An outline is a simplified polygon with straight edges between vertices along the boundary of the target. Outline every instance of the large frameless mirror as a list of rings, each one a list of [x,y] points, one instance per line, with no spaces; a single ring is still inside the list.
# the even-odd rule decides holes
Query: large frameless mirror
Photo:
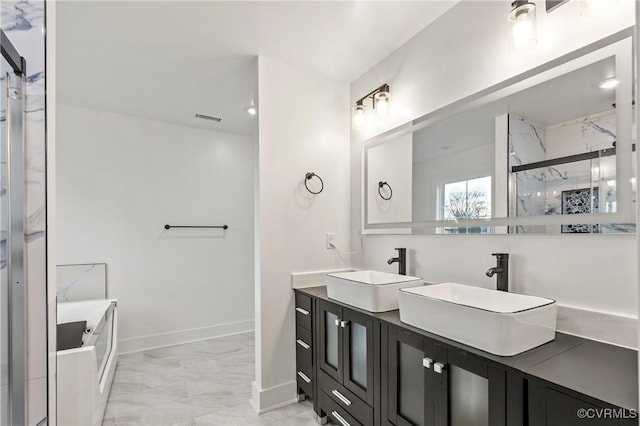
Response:
[[[364,230],[422,233],[635,233],[635,137],[632,133],[633,119],[631,39],[624,40],[548,66],[526,77],[449,106],[365,142],[363,146],[363,216]]]

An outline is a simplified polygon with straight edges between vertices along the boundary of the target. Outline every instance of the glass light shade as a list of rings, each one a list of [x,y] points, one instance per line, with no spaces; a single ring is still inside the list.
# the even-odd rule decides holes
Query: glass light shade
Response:
[[[365,106],[361,104],[357,104],[354,109],[353,120],[353,126],[355,129],[359,129],[363,127],[365,123]]]
[[[375,108],[378,116],[387,116],[389,109],[389,104],[390,96],[389,92],[381,91],[375,95]]]
[[[512,25],[512,39],[513,45],[516,49],[520,49],[534,46],[537,42],[536,15],[536,11],[535,4],[531,3],[522,3],[514,8],[509,15],[509,20]]]

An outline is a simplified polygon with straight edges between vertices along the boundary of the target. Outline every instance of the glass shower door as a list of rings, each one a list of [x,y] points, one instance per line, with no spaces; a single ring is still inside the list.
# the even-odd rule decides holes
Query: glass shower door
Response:
[[[25,167],[23,147],[23,76],[25,63],[2,32],[0,41],[2,56],[0,60],[0,425],[26,424],[26,314],[24,268],[24,173]]]
[[[8,324],[8,272],[7,249],[8,212],[7,175],[8,170],[7,149],[7,95],[7,79],[6,72],[8,65],[3,57],[0,64],[1,75],[0,80],[0,128],[0,424],[9,424],[9,407],[8,342],[9,333]]]

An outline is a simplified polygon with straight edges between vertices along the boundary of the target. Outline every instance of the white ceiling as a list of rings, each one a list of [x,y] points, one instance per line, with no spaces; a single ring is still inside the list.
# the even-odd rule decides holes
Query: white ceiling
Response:
[[[246,134],[252,134],[254,123],[245,111],[255,100],[257,89],[256,55],[261,55],[346,82],[353,81],[453,6],[456,0],[414,2],[388,1],[305,1],[289,2],[199,1],[195,2],[177,1],[58,1],[56,30],[57,102],[188,125]],[[193,118],[195,112],[224,118],[220,124]]]
[[[543,126],[548,126],[613,109],[612,104],[616,102],[615,90],[609,89],[601,89],[599,86],[602,81],[616,76],[614,58],[610,57],[600,61],[560,76],[511,96],[507,101],[508,105],[507,110],[530,121]]]
[[[452,155],[484,145],[495,143],[495,127],[496,107],[494,103],[472,109],[435,123],[420,130],[414,134],[414,146],[413,159],[414,163]]]

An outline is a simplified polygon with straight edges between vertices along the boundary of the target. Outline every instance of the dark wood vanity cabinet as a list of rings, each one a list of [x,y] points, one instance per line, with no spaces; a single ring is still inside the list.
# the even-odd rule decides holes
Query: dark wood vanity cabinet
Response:
[[[296,376],[299,399],[313,396],[315,412],[321,422],[331,419],[338,426],[510,426],[637,425],[636,411],[626,411],[587,395],[604,396],[632,407],[637,400],[637,386],[628,376],[637,377],[637,352],[567,335],[558,335],[555,341],[514,357],[499,357],[477,351],[401,323],[397,312],[369,313],[328,300],[326,290],[316,289],[308,292],[296,290]],[[583,420],[578,413],[579,409],[590,410]],[[589,378],[596,378],[593,384]]]
[[[638,425],[638,415],[636,411],[622,409],[585,396],[564,388],[559,387],[536,378],[528,377],[527,381],[528,397],[528,425],[545,426],[578,426],[582,425],[605,426],[625,426]]]
[[[295,297],[296,327],[296,376],[298,400],[302,400],[306,397],[314,398],[314,388],[316,379],[314,366],[315,362],[314,355],[313,314],[313,298],[296,292]]]
[[[326,301],[317,300],[318,345],[319,417],[329,416],[336,424],[353,424],[374,425],[374,396],[378,385],[374,372],[379,371],[374,364],[380,353],[379,332],[379,322],[372,317]],[[349,418],[353,421],[345,420]]]
[[[460,426],[489,425],[493,426],[514,425],[522,425],[522,403],[523,399],[522,380],[517,377],[511,377],[513,385],[507,397],[507,370],[478,357],[450,347],[411,331],[392,326],[383,327],[382,344],[387,350],[383,360],[383,376],[387,378],[383,385],[386,408],[384,415],[387,424],[398,426]],[[509,413],[506,407],[511,403]]]

